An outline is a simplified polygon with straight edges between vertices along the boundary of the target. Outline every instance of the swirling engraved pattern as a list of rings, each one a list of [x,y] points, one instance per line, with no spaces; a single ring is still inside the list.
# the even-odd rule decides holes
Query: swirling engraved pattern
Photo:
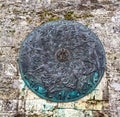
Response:
[[[27,86],[35,93],[42,98],[52,101],[57,102],[67,102],[76,100],[82,98],[93,90],[94,90],[100,81],[103,75],[105,67],[105,55],[103,47],[100,41],[96,35],[89,29],[83,25],[79,23],[72,21],[61,20],[59,21],[55,21],[47,23],[44,24],[34,29],[26,38],[22,45],[20,50],[19,61],[19,66],[22,77]]]

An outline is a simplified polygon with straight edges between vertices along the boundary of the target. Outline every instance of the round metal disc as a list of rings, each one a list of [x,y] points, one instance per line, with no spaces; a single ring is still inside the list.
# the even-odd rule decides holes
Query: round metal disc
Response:
[[[19,61],[18,60],[21,75],[26,85],[36,94],[42,98],[52,101],[57,102],[68,102],[77,100],[85,96],[95,89],[96,85],[97,86],[101,79],[103,75],[105,67],[105,53],[102,45],[100,41],[96,35],[89,29],[83,25],[74,21],[61,20],[57,21],[54,21],[43,24],[40,26],[34,29],[26,38],[22,45],[20,50]]]

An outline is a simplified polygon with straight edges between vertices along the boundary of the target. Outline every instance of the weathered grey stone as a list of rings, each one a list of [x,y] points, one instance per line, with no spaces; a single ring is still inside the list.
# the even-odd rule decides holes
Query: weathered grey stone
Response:
[[[7,99],[18,99],[19,93],[20,92],[16,89],[11,89],[13,88],[7,89],[8,88],[4,89],[6,88],[1,88],[0,91],[0,99],[4,99],[2,100]]]
[[[5,113],[8,112],[6,113],[10,112],[14,113],[18,111],[17,110],[18,100],[1,100],[1,112],[3,113]]]
[[[31,117],[43,117],[47,116],[68,117],[66,113],[71,111],[65,108],[75,108],[76,110],[72,109],[72,114],[78,114],[82,116],[90,117],[95,116],[95,117],[99,116],[106,117],[106,113],[110,117],[120,117],[120,93],[119,89],[120,77],[120,38],[119,28],[120,26],[120,0],[88,0],[87,2],[82,0],[78,1],[68,0],[52,0],[42,1],[45,3],[41,3],[40,0],[1,0],[0,3],[0,62],[1,66],[0,75],[0,117],[17,117],[21,116],[22,117],[26,116]],[[54,104],[51,106],[54,108],[52,111],[47,108],[42,111],[38,108],[40,104],[44,101],[39,98],[27,89],[23,90],[25,85],[16,80],[21,78],[18,69],[17,63],[17,59],[19,50],[21,43],[29,32],[39,25],[45,22],[58,19],[62,19],[60,18],[64,19],[75,20],[87,26],[95,32],[99,37],[105,48],[107,61],[106,75],[102,83],[96,88],[97,90],[92,93],[79,101],[69,104],[59,104],[59,108],[63,108],[65,109],[60,109]],[[5,99],[11,100],[19,98],[18,103],[18,112],[14,112],[16,111],[17,100],[16,102],[11,102],[13,107],[14,104],[14,109],[10,113],[6,111],[4,114],[2,111],[3,109],[1,104]],[[41,112],[36,111],[36,114],[32,108],[32,104],[36,107],[35,109]],[[78,112],[78,110],[86,110],[86,106],[91,111],[82,111]],[[93,111],[97,113],[94,113],[90,109],[97,109],[100,111]],[[33,111],[33,113],[29,113],[28,109]],[[34,99],[38,99],[41,101],[34,101]],[[28,99],[32,99],[34,103],[33,103]],[[50,105],[50,102],[46,102],[46,104]],[[26,101],[27,103],[28,106],[26,106]],[[24,111],[27,110],[27,113]]]

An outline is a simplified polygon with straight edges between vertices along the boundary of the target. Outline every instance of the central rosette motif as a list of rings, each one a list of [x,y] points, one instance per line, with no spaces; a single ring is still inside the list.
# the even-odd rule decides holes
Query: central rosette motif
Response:
[[[58,49],[55,54],[56,59],[60,62],[64,62],[69,60],[70,58],[70,53],[67,49],[63,48],[59,49]]]

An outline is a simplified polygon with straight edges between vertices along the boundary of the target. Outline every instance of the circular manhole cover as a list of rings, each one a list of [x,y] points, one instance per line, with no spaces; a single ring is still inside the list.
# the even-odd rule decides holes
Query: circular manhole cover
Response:
[[[59,21],[54,21],[46,23],[34,29],[26,38],[22,45],[20,50],[19,61],[18,60],[21,75],[26,85],[36,94],[42,98],[52,101],[57,102],[68,102],[77,100],[85,96],[95,89],[95,88],[98,84],[100,81],[104,73],[105,67],[105,53],[102,45],[100,41],[96,35],[89,29],[83,25],[79,23],[74,21],[61,20]]]

